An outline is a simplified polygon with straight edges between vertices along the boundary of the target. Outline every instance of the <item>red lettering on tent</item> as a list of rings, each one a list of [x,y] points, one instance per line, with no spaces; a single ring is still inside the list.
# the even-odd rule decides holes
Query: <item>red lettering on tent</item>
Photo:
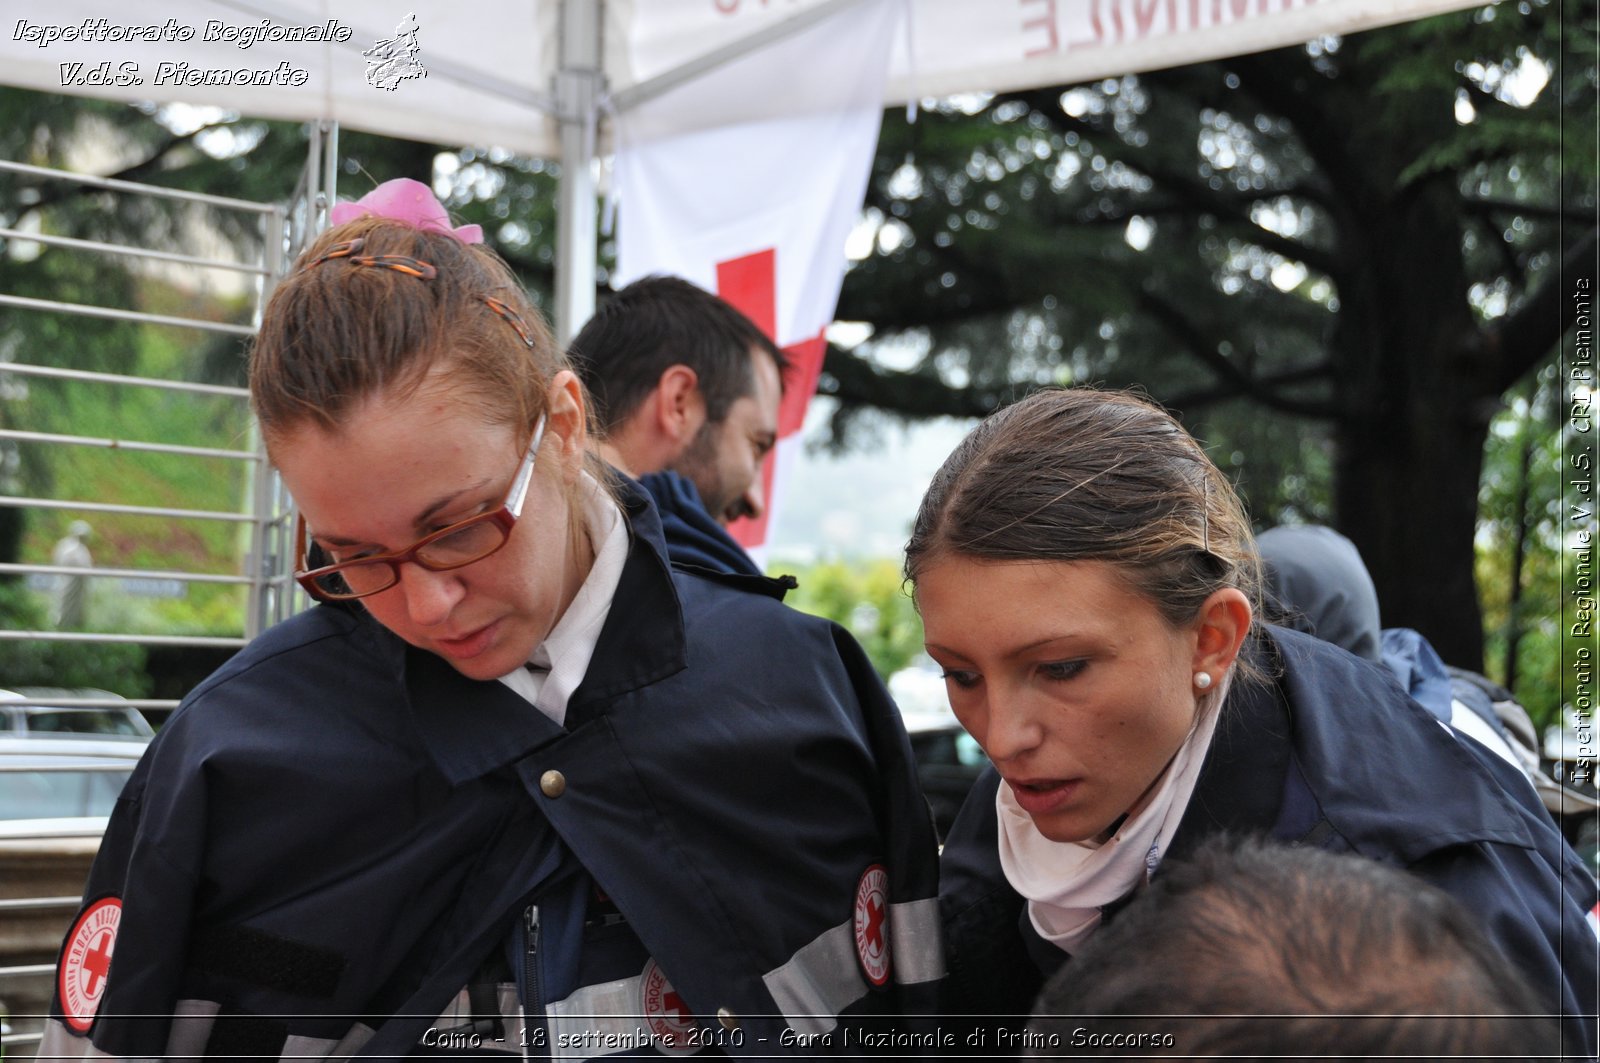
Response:
[[[1137,35],[1142,38],[1149,36],[1154,25],[1157,11],[1164,0],[1134,0],[1134,13]],[[1168,31],[1176,30],[1175,0],[1165,0],[1168,11]]]
[[[1023,54],[1024,58],[1032,58],[1056,53],[1060,50],[1057,28],[1056,0],[1018,0],[1021,6],[1026,7],[1031,4],[1043,4],[1045,10],[1031,19],[1025,18],[1020,27],[1025,32],[1036,29],[1044,29],[1049,40],[1046,44],[1028,49]]]

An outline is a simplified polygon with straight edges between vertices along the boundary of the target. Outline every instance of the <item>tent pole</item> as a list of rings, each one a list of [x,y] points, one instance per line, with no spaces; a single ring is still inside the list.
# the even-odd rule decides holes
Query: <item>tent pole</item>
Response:
[[[601,65],[601,14],[604,5],[596,0],[563,0],[560,11],[559,58],[555,81],[561,157],[557,219],[558,223],[554,315],[557,342],[564,346],[593,313],[595,304],[597,248],[597,194],[593,166],[599,103],[605,85]]]
[[[730,44],[673,68],[648,80],[639,82],[614,94],[612,104],[616,112],[624,112],[772,43],[787,39],[839,12],[866,2],[866,0],[824,0],[814,6],[739,39]]]

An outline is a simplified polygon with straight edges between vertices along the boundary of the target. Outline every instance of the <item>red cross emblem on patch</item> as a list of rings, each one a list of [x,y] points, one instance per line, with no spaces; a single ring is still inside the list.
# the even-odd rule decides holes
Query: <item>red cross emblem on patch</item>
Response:
[[[71,1028],[80,1032],[89,1030],[104,993],[121,914],[121,901],[111,896],[91,904],[79,917],[67,939],[59,966],[58,985],[64,1019]]]
[[[853,916],[854,938],[858,957],[864,974],[872,986],[881,987],[888,983],[890,964],[888,879],[887,870],[881,865],[873,864],[863,872],[856,891]]]
[[[640,977],[641,987],[641,1011],[651,1034],[653,1047],[665,1054],[691,1054],[698,1051],[701,1046],[691,1039],[696,1027],[694,1015],[673,987],[652,957],[647,962]]]

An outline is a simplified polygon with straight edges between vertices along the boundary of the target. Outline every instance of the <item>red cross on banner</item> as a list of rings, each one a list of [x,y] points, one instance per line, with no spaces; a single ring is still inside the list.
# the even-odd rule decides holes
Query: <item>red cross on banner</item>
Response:
[[[906,7],[899,0],[844,6],[824,18],[682,82],[617,115],[614,178],[620,210],[617,268],[611,282],[617,287],[652,273],[676,274],[717,293],[745,313],[784,350],[794,367],[786,377],[775,456],[767,460],[762,471],[766,512],[761,519],[737,521],[729,530],[760,564],[783,515],[785,480],[799,458],[799,434],[822,367],[825,329],[832,319],[847,262],[845,247],[858,221],[876,144],[890,59]],[[798,104],[785,115],[752,112],[728,121],[705,121],[730,101],[766,101],[774,98]]]
[[[769,248],[716,264],[716,293],[741,311],[769,337],[777,341],[777,252]],[[778,434],[780,440],[796,435],[803,426],[809,399],[815,392],[826,347],[824,334],[820,330],[813,338],[781,347],[792,366],[784,381],[784,393],[779,413]],[[748,548],[766,543],[773,501],[778,490],[776,450],[767,456],[762,469],[763,497],[768,500],[768,507],[758,519],[741,518],[728,529],[735,539]]]

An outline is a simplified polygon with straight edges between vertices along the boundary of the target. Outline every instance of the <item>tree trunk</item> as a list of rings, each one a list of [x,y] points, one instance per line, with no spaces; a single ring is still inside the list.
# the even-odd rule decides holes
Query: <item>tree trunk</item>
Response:
[[[1413,627],[1427,637],[1448,664],[1482,671],[1482,621],[1474,580],[1476,504],[1489,416],[1497,404],[1495,390],[1485,388],[1483,367],[1474,363],[1477,329],[1470,306],[1458,226],[1448,214],[1454,204],[1446,186],[1414,190],[1364,215],[1355,244],[1359,266],[1339,285],[1343,306],[1334,340],[1341,369],[1338,387],[1346,415],[1337,426],[1336,512],[1338,525],[1358,546],[1376,584],[1384,627]]]
[[[1512,511],[1515,528],[1509,576],[1502,682],[1507,689],[1515,690],[1519,666],[1519,649],[1524,627],[1521,615],[1523,604],[1523,573],[1529,546],[1530,530],[1537,522],[1537,514],[1530,512],[1533,450],[1535,446],[1534,427],[1538,422],[1533,408],[1538,392],[1537,385],[1527,388],[1528,409],[1519,424],[1517,443],[1518,449],[1517,478]]]

